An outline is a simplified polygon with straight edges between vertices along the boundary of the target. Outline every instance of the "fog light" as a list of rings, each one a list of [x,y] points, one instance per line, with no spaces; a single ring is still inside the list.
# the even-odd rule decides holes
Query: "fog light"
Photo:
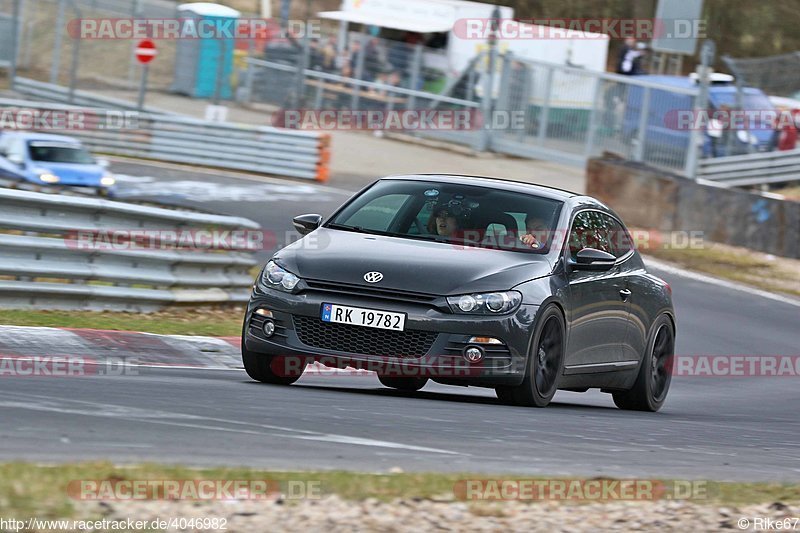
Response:
[[[465,349],[464,353],[464,357],[468,362],[473,363],[477,363],[483,359],[484,353],[480,347],[470,346]]]
[[[266,337],[270,337],[274,334],[275,330],[275,326],[273,322],[271,321],[265,321],[264,325],[262,327],[264,333]]]

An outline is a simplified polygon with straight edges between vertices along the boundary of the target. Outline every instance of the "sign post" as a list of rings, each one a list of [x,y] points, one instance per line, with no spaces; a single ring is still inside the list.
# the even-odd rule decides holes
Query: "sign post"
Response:
[[[136,59],[142,64],[142,74],[138,97],[138,102],[137,106],[138,110],[142,111],[144,107],[145,94],[147,89],[147,83],[149,67],[148,64],[157,56],[157,50],[154,42],[149,39],[145,39],[139,42],[135,50]]]

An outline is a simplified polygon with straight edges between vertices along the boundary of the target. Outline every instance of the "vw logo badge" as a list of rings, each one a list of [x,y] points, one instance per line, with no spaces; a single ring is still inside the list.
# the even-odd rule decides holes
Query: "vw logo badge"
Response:
[[[373,272],[369,272],[364,275],[364,280],[369,283],[375,283],[380,282],[383,278],[384,277],[382,273],[375,271],[371,271]]]

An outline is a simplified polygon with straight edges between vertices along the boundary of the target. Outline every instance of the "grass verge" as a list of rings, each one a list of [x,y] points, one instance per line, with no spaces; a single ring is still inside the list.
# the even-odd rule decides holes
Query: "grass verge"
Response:
[[[278,483],[283,488],[288,481],[317,483],[322,496],[334,494],[346,500],[360,501],[370,498],[385,501],[396,499],[417,499],[455,502],[454,487],[459,481],[471,479],[535,479],[525,476],[499,476],[468,474],[413,473],[372,474],[343,471],[303,472],[266,471],[241,468],[221,468],[193,469],[184,467],[147,464],[136,466],[118,466],[104,462],[47,466],[16,462],[0,464],[0,516],[36,516],[42,518],[75,517],[81,504],[68,496],[67,487],[71,481],[82,480],[105,481],[150,480],[265,480]],[[709,483],[708,497],[693,502],[700,504],[723,505],[800,502],[800,484],[754,483]]]
[[[654,248],[643,250],[644,254],[678,265],[688,270],[707,274],[772,292],[796,296],[800,296],[800,260],[777,257],[743,248],[708,242],[704,247],[693,249]]]
[[[0,324],[4,325],[102,329],[109,330],[138,331],[161,334],[220,336],[237,336],[241,334],[244,307],[198,307],[189,309],[185,308],[171,308],[148,314],[124,312],[58,311],[24,310],[0,310]]]

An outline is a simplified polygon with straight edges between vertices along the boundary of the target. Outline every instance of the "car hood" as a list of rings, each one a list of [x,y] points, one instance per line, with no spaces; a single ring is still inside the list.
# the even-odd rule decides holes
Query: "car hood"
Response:
[[[525,281],[549,275],[553,268],[545,256],[520,252],[480,249],[427,241],[373,235],[321,228],[280,251],[274,258],[285,268],[303,278],[440,295],[507,290]],[[380,282],[371,284],[365,281],[364,274],[377,270],[384,275]]]
[[[56,175],[60,178],[60,184],[73,185],[99,185],[101,178],[105,172],[105,169],[98,165],[92,164],[37,162],[34,163],[35,171],[40,172],[49,172]]]

